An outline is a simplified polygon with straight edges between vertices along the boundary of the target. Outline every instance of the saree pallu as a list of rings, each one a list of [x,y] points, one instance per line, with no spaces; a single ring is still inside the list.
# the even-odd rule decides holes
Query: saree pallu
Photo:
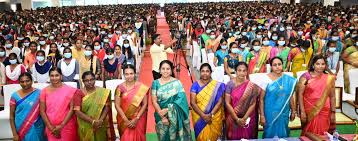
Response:
[[[309,62],[310,62],[313,51],[313,49],[312,48],[308,48],[305,52],[303,52],[298,48],[293,48],[290,53],[290,57],[292,57],[292,61],[291,72],[293,72],[295,78],[296,76],[297,78],[297,74],[296,73],[300,71],[304,71],[308,69]]]
[[[16,131],[19,136],[20,141],[42,141],[46,140],[45,136],[44,135],[45,125],[39,113],[40,112],[39,105],[40,90],[36,89],[35,90],[23,98],[21,98],[19,92],[15,92],[12,96],[10,100],[10,106],[12,106],[16,107],[15,114],[15,125]]]
[[[55,126],[60,125],[63,121],[70,110],[70,102],[71,102],[74,95],[78,90],[67,85],[63,84],[64,85],[51,92],[46,88],[41,91],[41,96],[40,100],[44,102],[45,102],[46,106],[46,111],[45,111],[51,124]],[[77,124],[76,117],[73,115],[66,125],[65,125],[60,134],[61,138],[56,138],[46,126],[46,128],[45,132],[47,136],[49,141],[78,141],[77,126]]]
[[[290,110],[290,99],[293,94],[297,81],[296,79],[288,75],[284,74],[279,78],[277,80],[273,81],[267,85],[266,89],[266,93],[264,99],[264,113],[266,121],[266,125],[264,126],[264,130],[263,137],[266,138],[272,138],[275,136],[277,136],[281,138],[288,137],[290,132],[288,125],[291,111]]]
[[[249,67],[249,74],[258,73],[262,73],[266,72],[266,65],[265,65],[269,57],[269,54],[267,50],[262,50],[258,53],[260,54],[253,55],[256,56],[250,59],[252,60],[250,60],[248,65]]]
[[[230,90],[226,90],[226,92],[232,91],[230,93],[231,99],[231,103],[232,107],[238,111],[236,115],[240,118],[244,117],[247,111],[252,104],[254,104],[255,99],[257,99],[260,92],[260,88],[256,85],[250,82],[251,81],[246,81],[243,83],[235,87],[235,85],[233,81],[232,81],[227,84],[227,89],[232,89]],[[258,116],[256,108],[255,109],[249,116],[251,120],[250,121],[247,127],[240,127],[236,124],[235,119],[233,119],[228,111],[226,113],[226,123],[227,139],[230,140],[251,139],[256,139],[258,134],[258,124],[257,122]]]
[[[350,69],[356,69],[355,67],[350,64],[345,63],[344,66],[344,84],[345,92],[347,93],[351,93],[350,91],[350,87],[349,74],[348,74]],[[358,62],[358,51],[356,47],[353,46],[348,48],[344,51],[349,55],[349,60],[353,62]]]
[[[288,58],[290,50],[291,49],[287,47],[283,47],[285,48],[281,51],[278,51],[280,50],[276,47],[277,48],[272,48],[270,55],[270,60],[275,57],[280,57],[282,59],[283,63],[282,66],[283,64],[283,69],[284,71],[287,67]]]
[[[113,125],[112,120],[108,120],[110,116],[109,115],[109,111],[108,111],[106,119],[104,121],[104,126],[103,126],[95,131],[94,132],[92,124],[85,121],[80,118],[77,118],[78,124],[78,130],[79,137],[81,141],[105,141],[103,140],[111,141],[115,140],[114,133],[113,131],[111,134],[111,131],[109,127],[114,127],[110,125]],[[97,86],[95,93],[85,95],[82,99],[81,110],[83,113],[87,115],[93,119],[99,119],[108,100],[110,100],[110,90],[104,88],[98,87]]]
[[[194,111],[192,111],[192,118],[194,123],[194,127],[195,135],[197,141],[206,141],[210,140],[215,141],[220,137],[222,129],[223,124],[224,112],[223,105],[221,105],[221,106],[217,112],[213,115],[212,120],[210,124],[208,124]],[[207,84],[196,96],[196,102],[200,110],[207,114],[211,113],[214,108],[222,96],[224,92],[224,84],[213,80]]]
[[[157,96],[157,101],[161,109],[169,108],[168,109],[167,117],[169,121],[169,125],[164,125],[161,120],[161,118],[157,112],[154,113],[157,134],[160,141],[191,141],[191,135],[189,117],[189,109],[187,100],[185,92],[183,87],[179,80],[174,80],[165,84],[161,85],[158,80],[154,80],[152,86],[152,95]]]
[[[123,85],[123,84],[118,86],[117,88],[116,95],[117,96],[121,98],[121,108],[122,108],[125,115],[128,119],[129,120],[136,118],[139,112],[142,107],[141,102],[142,104],[143,99],[148,92],[149,88],[149,87],[141,83],[136,83],[133,89],[128,90],[127,91]],[[123,120],[120,116],[121,115],[117,115],[117,120],[120,137],[121,140],[130,141],[145,141],[146,139],[146,130],[147,112],[144,112],[141,116],[136,125],[135,128],[127,128],[124,121]]]
[[[307,117],[307,123],[303,123],[302,126],[302,135],[304,135],[308,132],[320,135],[324,135],[324,132],[327,132],[329,129],[331,124],[335,124],[330,122],[330,118],[331,114],[330,109],[330,93],[332,88],[334,88],[335,84],[335,76],[326,74],[322,74],[320,77],[316,78],[311,78],[310,74],[308,72],[304,74],[303,73],[303,77],[307,80],[307,84],[304,91],[303,98],[304,109],[306,113]]]

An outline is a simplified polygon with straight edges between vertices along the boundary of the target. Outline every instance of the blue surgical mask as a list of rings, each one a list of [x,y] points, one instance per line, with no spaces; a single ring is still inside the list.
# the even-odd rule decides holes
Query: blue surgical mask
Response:
[[[336,47],[330,47],[329,50],[331,53],[335,52],[336,51]]]
[[[15,59],[11,59],[9,60],[10,64],[16,64],[17,62],[17,60]]]
[[[231,49],[232,53],[239,54],[240,52],[241,51],[237,48],[233,48]]]
[[[5,44],[6,49],[7,48],[11,48],[12,46],[12,44]]]
[[[278,41],[278,43],[280,46],[284,46],[285,45],[285,41]]]
[[[92,51],[86,51],[88,50],[84,51],[84,55],[87,56],[91,56],[92,55]]]
[[[246,44],[240,44],[241,49],[242,48],[244,48],[248,45]]]
[[[99,46],[94,46],[95,51],[96,50],[100,50],[102,48]]]
[[[227,49],[227,46],[226,45],[222,45],[221,48],[223,49]]]
[[[0,52],[0,57],[4,57],[5,56],[5,52],[3,51]]]
[[[68,59],[72,57],[72,54],[70,53],[64,53],[64,58],[67,58]]]
[[[300,35],[300,37],[303,33],[303,31],[298,31],[298,35]]]
[[[269,41],[268,40],[264,40],[266,41],[263,41],[263,45],[268,46],[269,45]]]
[[[253,48],[255,51],[259,51],[261,47],[262,46],[253,46]]]
[[[272,39],[276,41],[277,39],[278,41],[278,36],[272,36]]]
[[[109,59],[113,59],[114,57],[114,55],[112,54],[110,55],[108,55],[107,58]]]
[[[37,61],[41,61],[39,62],[44,61],[45,57],[43,56],[36,56]]]

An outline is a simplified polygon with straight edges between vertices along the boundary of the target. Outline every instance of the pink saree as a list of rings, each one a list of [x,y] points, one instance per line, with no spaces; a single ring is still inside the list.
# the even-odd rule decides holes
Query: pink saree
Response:
[[[120,96],[121,98],[121,107],[127,118],[130,120],[136,117],[138,113],[142,106],[141,104],[144,97],[144,96],[148,94],[149,87],[148,87],[143,84],[139,82],[135,84],[135,86],[131,89],[127,90],[124,86],[124,84],[119,85],[117,88],[116,92],[116,96]],[[120,116],[119,114],[117,117],[118,129],[120,134],[121,140],[127,141],[145,141],[146,139],[145,135],[146,133],[146,128],[147,114],[145,111],[138,121],[135,128],[128,128],[126,127],[124,122]]]
[[[59,88],[52,92],[51,92],[46,88],[42,90],[40,98],[41,101],[45,102],[46,106],[46,113],[51,124],[55,126],[60,125],[65,118],[68,112],[70,112],[70,103],[74,94],[77,92],[77,89],[71,87],[64,84],[63,86]],[[52,135],[51,131],[47,128],[46,127],[45,132],[49,141],[76,141],[78,140],[77,129],[77,123],[76,118],[73,114],[73,116],[61,131],[61,138],[56,138],[56,137]]]

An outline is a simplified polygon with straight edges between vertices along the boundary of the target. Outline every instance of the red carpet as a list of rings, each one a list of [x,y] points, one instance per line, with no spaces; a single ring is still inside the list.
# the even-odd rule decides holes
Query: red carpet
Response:
[[[139,77],[140,81],[148,86],[151,86],[153,80],[152,73],[152,63],[150,55],[149,50],[150,47],[147,47],[147,51],[145,51],[142,64],[141,69],[139,73]],[[163,44],[169,44],[171,40],[170,35],[169,26],[166,22],[165,17],[159,16],[157,16],[157,33],[162,35],[160,36]],[[185,90],[187,95],[188,101],[189,103],[189,97],[190,93],[189,93],[192,82],[191,82],[188,71],[185,69],[186,67],[181,66],[180,78],[179,78],[184,87]],[[152,105],[151,99],[149,99],[148,110],[147,129],[147,133],[154,133],[155,131],[154,108]],[[168,59],[172,61],[173,61],[173,54],[168,54]],[[185,65],[184,58],[185,57],[180,56],[181,60],[181,64]]]

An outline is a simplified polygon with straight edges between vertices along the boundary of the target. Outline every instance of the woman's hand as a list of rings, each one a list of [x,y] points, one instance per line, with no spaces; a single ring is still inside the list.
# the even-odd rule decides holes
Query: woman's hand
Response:
[[[166,108],[161,110],[157,113],[161,116],[159,117],[165,117],[166,113],[167,115],[168,109]]]
[[[265,126],[266,124],[266,120],[264,116],[260,116],[260,124],[261,126]]]
[[[103,120],[95,120],[93,124],[94,131],[95,130],[96,130],[102,127],[103,123]]]
[[[163,118],[162,119],[162,123],[165,125],[169,125],[169,120],[165,117]]]
[[[301,112],[301,114],[300,118],[302,123],[306,123],[307,121],[307,116],[305,112]]]
[[[17,134],[13,136],[13,141],[19,141],[19,136]]]
[[[296,112],[291,112],[290,119],[290,121],[294,121],[294,120],[296,116]]]
[[[212,117],[212,115],[210,114],[204,114],[206,115],[202,115],[204,116],[202,117],[206,123],[211,123]]]
[[[131,121],[127,120],[124,121],[126,127],[130,127],[131,125]]]
[[[239,117],[236,121],[236,124],[241,127],[244,127],[246,122],[245,121],[244,119],[240,118]]]
[[[331,123],[335,123],[336,122],[336,118],[335,113],[331,113],[330,117],[330,121]]]
[[[137,123],[139,119],[137,118],[135,118],[130,121],[131,123],[132,128],[135,128]]]

